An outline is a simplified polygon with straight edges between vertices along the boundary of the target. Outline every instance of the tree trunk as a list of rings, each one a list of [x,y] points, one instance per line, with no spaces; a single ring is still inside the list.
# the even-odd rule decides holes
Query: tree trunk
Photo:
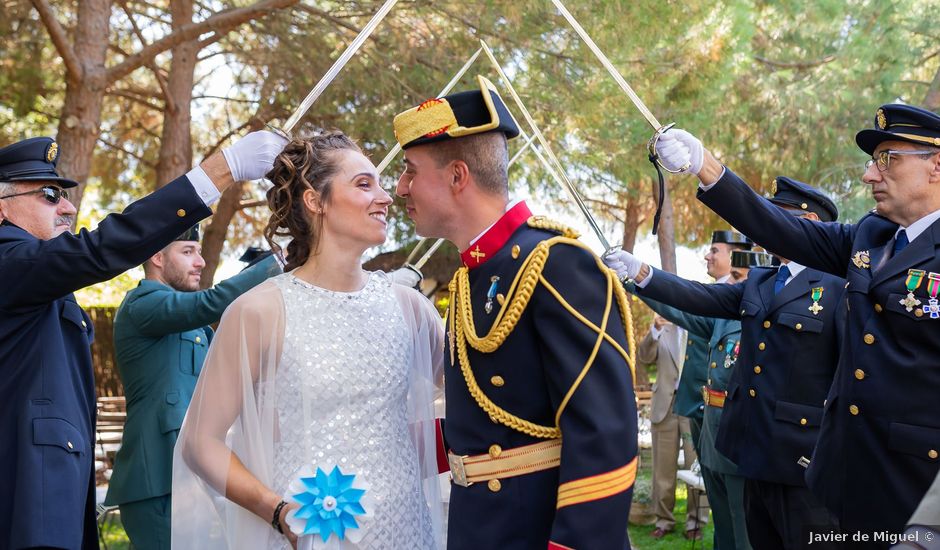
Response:
[[[166,88],[166,107],[164,114],[154,189],[159,188],[190,169],[192,163],[191,110],[193,83],[199,45],[197,38],[180,43],[172,49],[172,60]],[[192,23],[193,11],[193,0],[172,0],[170,4],[172,19],[172,27],[175,33],[181,27]]]
[[[238,210],[244,190],[244,182],[237,183],[224,191],[217,205],[216,210],[205,230],[202,242],[202,255],[206,263],[200,283],[202,288],[208,288],[212,286],[221,255],[231,222]],[[249,122],[247,126],[247,131],[254,131],[262,129],[267,122],[277,114],[273,105],[267,102],[263,102],[257,113]],[[262,87],[260,98],[270,97],[269,80]]]
[[[622,235],[622,244],[621,248],[632,253],[635,246],[638,230],[640,225],[643,221],[641,202],[634,197],[627,195],[623,203],[624,215],[624,223]]]
[[[661,217],[657,233],[662,269],[672,273],[677,273],[677,265],[675,243],[674,217],[668,185],[664,186],[664,198]],[[659,194],[659,188],[658,181],[652,181],[654,201],[658,202]]]
[[[109,20],[111,13],[111,0],[84,0],[78,4],[78,16],[75,28],[74,53],[80,62],[81,74],[75,75],[68,72],[65,98],[56,138],[61,152],[57,167],[60,174],[76,181],[80,184],[70,195],[76,208],[80,207],[85,184],[91,170],[91,164],[97,140],[100,133],[100,117],[107,84],[105,62],[109,39]]]
[[[926,94],[923,103],[923,107],[929,110],[936,112],[940,107],[940,68],[938,68]]]

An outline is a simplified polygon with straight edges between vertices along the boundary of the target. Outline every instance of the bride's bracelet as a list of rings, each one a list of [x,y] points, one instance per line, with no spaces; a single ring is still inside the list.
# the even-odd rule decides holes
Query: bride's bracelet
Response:
[[[271,523],[272,527],[280,533],[282,534],[284,533],[280,521],[280,514],[283,508],[287,503],[285,500],[281,500],[277,505],[274,511],[273,517]]]

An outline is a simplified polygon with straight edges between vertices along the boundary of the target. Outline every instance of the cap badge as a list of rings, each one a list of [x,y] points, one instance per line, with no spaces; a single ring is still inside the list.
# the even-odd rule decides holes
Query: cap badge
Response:
[[[51,163],[55,161],[57,157],[58,153],[58,144],[54,141],[48,146],[45,157],[47,162]]]
[[[771,186],[771,193],[772,195],[776,195],[777,191],[777,181],[778,180],[774,179]]]
[[[876,123],[879,129],[883,130],[887,127],[887,122],[884,110],[879,108],[876,113]]]

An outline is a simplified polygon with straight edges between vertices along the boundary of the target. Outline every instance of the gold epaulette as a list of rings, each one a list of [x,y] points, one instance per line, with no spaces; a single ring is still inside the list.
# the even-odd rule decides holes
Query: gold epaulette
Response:
[[[580,233],[573,229],[561,223],[541,215],[535,215],[537,216],[532,216],[527,220],[527,224],[531,227],[557,233],[571,239],[577,239],[580,237]]]
[[[450,342],[451,364],[459,367],[472,397],[493,421],[534,437],[549,439],[561,437],[559,422],[562,411],[592,363],[596,352],[596,347],[576,382],[569,390],[562,405],[556,413],[555,426],[539,425],[516,416],[500,407],[485,395],[476,380],[470,365],[467,350],[468,346],[482,353],[495,353],[514,329],[527,306],[537,286],[541,283],[579,320],[599,334],[600,340],[606,340],[617,347],[628,363],[635,381],[634,358],[606,334],[606,321],[613,302],[617,303],[627,338],[629,350],[634,348],[631,312],[622,286],[611,271],[595,256],[598,266],[608,279],[607,292],[607,305],[602,326],[598,327],[572,308],[544,278],[542,274],[552,246],[556,244],[569,244],[591,251],[588,247],[576,239],[577,233],[562,225],[540,216],[533,216],[528,221],[529,226],[561,233],[561,235],[539,242],[524,261],[506,293],[507,299],[501,305],[496,318],[487,334],[481,337],[476,332],[470,299],[469,271],[466,267],[459,268],[449,284],[450,304],[448,319]]]

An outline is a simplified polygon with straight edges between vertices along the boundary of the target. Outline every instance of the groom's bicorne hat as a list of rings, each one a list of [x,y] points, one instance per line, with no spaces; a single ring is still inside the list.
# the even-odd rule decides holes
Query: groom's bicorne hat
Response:
[[[503,132],[508,140],[517,137],[520,132],[518,125],[491,82],[482,76],[477,76],[479,90],[460,92],[439,98],[429,99],[417,106],[396,115],[393,122],[396,138],[403,149],[418,145],[443,141],[461,137],[489,132]]]

